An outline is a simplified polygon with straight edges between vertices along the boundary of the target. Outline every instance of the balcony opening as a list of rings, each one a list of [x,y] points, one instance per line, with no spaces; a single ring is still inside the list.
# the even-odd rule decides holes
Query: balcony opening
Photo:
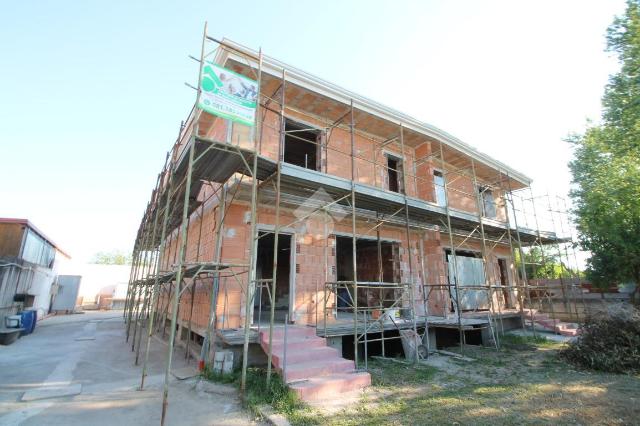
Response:
[[[482,215],[487,218],[494,219],[497,217],[496,210],[496,205],[493,193],[490,188],[484,187],[480,187],[479,190],[482,202]]]
[[[386,153],[387,161],[387,172],[388,190],[394,192],[399,193],[403,193],[402,180],[402,159]]]
[[[311,129],[309,125],[302,124],[286,118],[285,127],[284,150],[284,162],[309,169],[319,171],[319,151],[321,130]]]
[[[443,173],[439,171],[435,170],[433,173],[434,180],[434,184],[435,200],[436,204],[440,206],[445,206],[446,204],[445,179]]]

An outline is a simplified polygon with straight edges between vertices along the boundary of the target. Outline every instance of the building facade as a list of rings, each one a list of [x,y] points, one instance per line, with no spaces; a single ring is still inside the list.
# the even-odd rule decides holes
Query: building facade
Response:
[[[52,300],[56,292],[56,285],[57,271],[60,263],[71,258],[31,223],[25,219],[0,218],[0,322],[4,326],[4,316],[11,315],[26,308],[37,310],[39,318],[49,312]]]
[[[260,94],[255,127],[242,124],[194,108],[184,124],[160,174],[136,239],[132,277],[129,289],[129,318],[141,317],[152,311],[164,327],[174,312],[175,295],[179,296],[176,315],[179,338],[200,343],[214,334],[260,326],[273,322],[314,326],[322,337],[356,336],[365,340],[371,335],[398,337],[398,329],[414,327],[425,332],[431,327],[475,327],[493,330],[495,317],[522,317],[525,279],[515,261],[524,246],[556,241],[555,233],[520,227],[509,200],[514,192],[528,188],[532,180],[443,131],[272,58],[225,39],[215,52],[213,62],[235,73],[260,81]]]

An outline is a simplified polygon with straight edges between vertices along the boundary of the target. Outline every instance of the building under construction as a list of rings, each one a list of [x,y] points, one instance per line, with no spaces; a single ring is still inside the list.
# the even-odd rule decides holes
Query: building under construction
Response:
[[[417,361],[440,347],[470,344],[500,346],[500,334],[513,327],[540,327],[567,333],[573,329],[565,322],[578,318],[579,285],[570,265],[570,234],[561,200],[530,195],[531,179],[437,128],[236,43],[209,37],[205,32],[202,45],[196,101],[165,161],[138,231],[125,315],[127,336],[144,364],[151,334],[167,336],[171,348],[178,340],[188,354],[197,354],[201,365],[235,361],[245,377],[247,365],[259,362],[276,371],[303,399],[319,399],[367,386],[371,381],[366,369],[368,356],[406,356]],[[255,116],[243,122],[200,108],[207,63],[228,69],[228,75],[215,74],[219,81],[250,79],[257,83]],[[564,266],[552,286],[528,279],[527,272],[544,267],[545,254]],[[538,248],[543,262],[527,265],[531,248]],[[535,320],[541,306],[554,296],[561,303],[548,303],[544,320]],[[167,380],[173,351],[168,351]]]

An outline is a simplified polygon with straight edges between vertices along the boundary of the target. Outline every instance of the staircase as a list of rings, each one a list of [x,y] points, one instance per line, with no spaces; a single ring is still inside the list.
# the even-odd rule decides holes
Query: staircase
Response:
[[[310,402],[332,398],[339,398],[340,394],[363,389],[371,384],[371,378],[369,373],[356,371],[354,361],[342,358],[337,349],[326,346],[326,339],[316,336],[314,328],[302,326],[289,326],[287,330],[286,376],[285,381],[292,390],[304,401]],[[277,372],[282,376],[284,364],[284,327],[278,327],[273,329],[272,354],[272,363]],[[269,334],[268,330],[260,332],[260,344],[264,351],[268,354]]]
[[[524,309],[525,319],[533,320],[534,324],[546,330],[551,331],[564,336],[577,336],[579,333],[578,324],[559,321],[549,317],[549,315],[538,311],[534,309]]]

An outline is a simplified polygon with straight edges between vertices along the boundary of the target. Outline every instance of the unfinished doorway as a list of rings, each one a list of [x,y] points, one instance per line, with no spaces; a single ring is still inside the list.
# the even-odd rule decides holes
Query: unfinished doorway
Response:
[[[309,169],[319,171],[319,151],[321,134],[320,130],[313,129],[308,125],[296,122],[290,119],[286,119],[285,124],[284,151],[284,162]]]
[[[512,307],[511,303],[510,290],[508,287],[508,279],[507,264],[506,259],[499,258],[497,261],[498,263],[499,272],[500,280],[500,284],[504,300],[504,307],[508,309]]]
[[[389,307],[393,305],[394,295],[392,289],[376,289],[375,284],[392,283],[398,283],[400,279],[399,256],[399,246],[397,242],[387,241],[380,241],[379,245],[377,240],[357,238],[356,243],[356,266],[358,283],[368,283],[367,287],[358,291],[358,306],[382,306]],[[349,236],[336,236],[336,274],[338,281],[353,281],[354,277],[353,270],[353,239]],[[339,289],[338,300],[338,312],[349,312],[352,305],[353,283]]]
[[[496,208],[496,204],[492,190],[486,187],[480,187],[479,191],[482,201],[482,212],[483,216],[494,220],[497,216]]]
[[[455,262],[450,249],[445,250],[448,269],[448,274],[449,284],[457,284],[457,293],[455,286],[450,287],[450,291],[452,303],[452,311],[455,307],[457,294],[459,294],[460,300],[459,304],[461,311],[489,310],[489,289],[486,285],[486,281],[483,260],[479,253],[464,251],[455,251]],[[481,288],[486,286],[486,290]]]
[[[402,182],[403,178],[402,173],[403,168],[402,163],[402,159],[393,155],[389,154],[385,154],[387,161],[387,180],[388,184],[387,186],[389,191],[400,193],[404,193],[403,188]]]
[[[260,232],[257,244],[256,277],[260,285],[256,287],[256,295],[254,301],[254,310],[253,323],[269,323],[271,305],[269,296],[270,292],[271,282],[266,280],[272,280],[274,255],[273,249],[275,237],[273,233]],[[275,322],[284,322],[285,316],[290,311],[292,250],[292,235],[279,233],[278,240],[278,259],[275,295]]]

